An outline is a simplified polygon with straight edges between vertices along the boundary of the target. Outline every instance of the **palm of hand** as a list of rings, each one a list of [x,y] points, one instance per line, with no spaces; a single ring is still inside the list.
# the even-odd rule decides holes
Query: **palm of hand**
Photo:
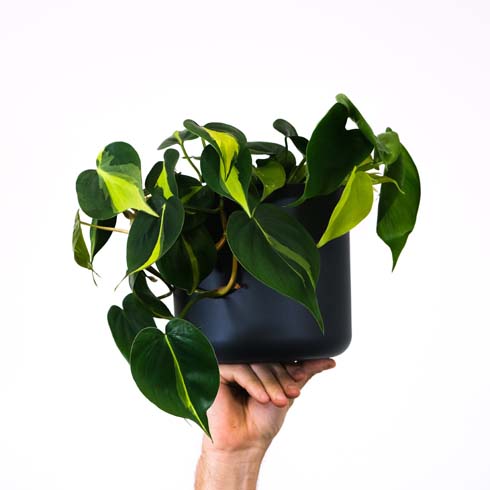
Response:
[[[312,361],[305,361],[301,366],[291,365],[267,364],[247,366],[243,365],[221,365],[221,382],[218,394],[213,405],[208,411],[208,416],[213,442],[206,440],[214,449],[228,451],[247,450],[253,448],[265,451],[281,427],[294,398],[298,396],[302,387],[316,373],[335,366],[335,361],[327,359]]]

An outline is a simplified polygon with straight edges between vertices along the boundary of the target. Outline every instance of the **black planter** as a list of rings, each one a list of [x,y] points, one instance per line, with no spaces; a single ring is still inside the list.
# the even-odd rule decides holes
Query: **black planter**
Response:
[[[220,363],[283,362],[337,356],[348,347],[351,339],[350,260],[349,249],[349,236],[347,234],[319,249],[321,260],[320,276],[317,285],[317,294],[325,325],[325,336],[321,332],[314,319],[304,306],[274,291],[258,281],[240,266],[237,278],[241,288],[222,298],[214,299],[208,298],[200,300],[190,308],[185,318],[202,329],[213,345]],[[335,194],[311,199],[299,206],[284,209],[299,220],[317,242],[339,197]],[[226,246],[218,255],[218,262],[214,270],[199,286],[205,289],[213,289],[227,283],[230,274],[231,254]],[[271,195],[269,201],[282,206],[294,201],[302,192],[302,186],[287,186]],[[179,314],[189,298],[185,291],[176,290],[174,296],[175,314]],[[226,199],[229,213],[235,205]]]

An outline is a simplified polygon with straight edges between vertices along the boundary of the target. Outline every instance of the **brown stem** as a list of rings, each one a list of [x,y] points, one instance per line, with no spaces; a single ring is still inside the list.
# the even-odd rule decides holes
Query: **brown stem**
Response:
[[[80,221],[80,224],[93,228],[99,229],[107,231],[117,232],[127,234],[129,233],[129,231],[124,229],[109,227],[104,226],[96,225],[82,221]]]

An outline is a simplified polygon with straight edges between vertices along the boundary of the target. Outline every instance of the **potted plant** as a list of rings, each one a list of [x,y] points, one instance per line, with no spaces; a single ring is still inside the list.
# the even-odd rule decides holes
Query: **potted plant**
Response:
[[[420,184],[416,166],[394,130],[388,129],[377,136],[350,100],[341,95],[316,127],[309,139],[300,136],[290,123],[279,118],[273,125],[283,136],[283,143],[249,142],[240,130],[223,122],[200,125],[191,120],[184,121],[184,130],[175,132],[158,147],[164,151],[163,160],[155,163],[142,183],[140,157],[130,145],[119,141],[106,146],[97,157],[96,169],[82,171],[76,183],[79,206],[92,222],[82,221],[77,211],[73,233],[73,247],[76,263],[92,271],[94,258],[114,232],[127,233],[126,274],[131,290],[120,307],[112,306],[108,313],[108,323],[117,346],[129,362],[135,383],[148,399],[168,413],[193,420],[209,435],[206,412],[215,398],[219,384],[218,358],[220,362],[283,361],[338,355],[350,343],[350,310],[349,231],[368,215],[373,205],[373,194],[380,186],[377,219],[377,234],[391,249],[394,267],[415,224],[420,196]],[[175,172],[180,157],[186,160],[195,176]],[[166,285],[166,293],[158,296],[150,287],[156,280]],[[90,227],[90,252],[82,235],[82,224]],[[118,215],[123,215],[131,225],[123,229],[115,227]],[[161,300],[174,294],[175,315]],[[155,319],[168,319],[165,330],[158,329]],[[189,154],[189,144],[200,146],[196,156]],[[357,125],[357,129],[345,129],[348,118]]]

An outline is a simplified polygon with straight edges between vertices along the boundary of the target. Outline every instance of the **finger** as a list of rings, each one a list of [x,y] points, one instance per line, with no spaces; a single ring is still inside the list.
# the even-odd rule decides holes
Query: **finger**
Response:
[[[302,363],[297,363],[291,364],[289,363],[284,365],[285,368],[291,377],[297,382],[305,380],[306,376],[306,372],[302,365]]]
[[[335,360],[331,359],[318,359],[312,360],[303,361],[302,366],[304,370],[306,375],[304,379],[300,384],[300,387],[303,387],[314,375],[326,370],[334,368],[336,364]]]
[[[288,399],[281,385],[268,364],[251,364],[251,368],[255,373],[262,383],[273,404],[279,407],[285,407],[288,403]]]
[[[270,367],[274,374],[276,378],[279,382],[284,392],[288,398],[297,398],[300,394],[300,389],[296,381],[288,372],[282,364],[278,363],[271,363]]]
[[[248,365],[234,364],[229,364],[225,365],[220,365],[220,374],[225,383],[235,383],[245,389],[250,396],[260,403],[269,403],[270,398],[263,384],[252,369]]]

